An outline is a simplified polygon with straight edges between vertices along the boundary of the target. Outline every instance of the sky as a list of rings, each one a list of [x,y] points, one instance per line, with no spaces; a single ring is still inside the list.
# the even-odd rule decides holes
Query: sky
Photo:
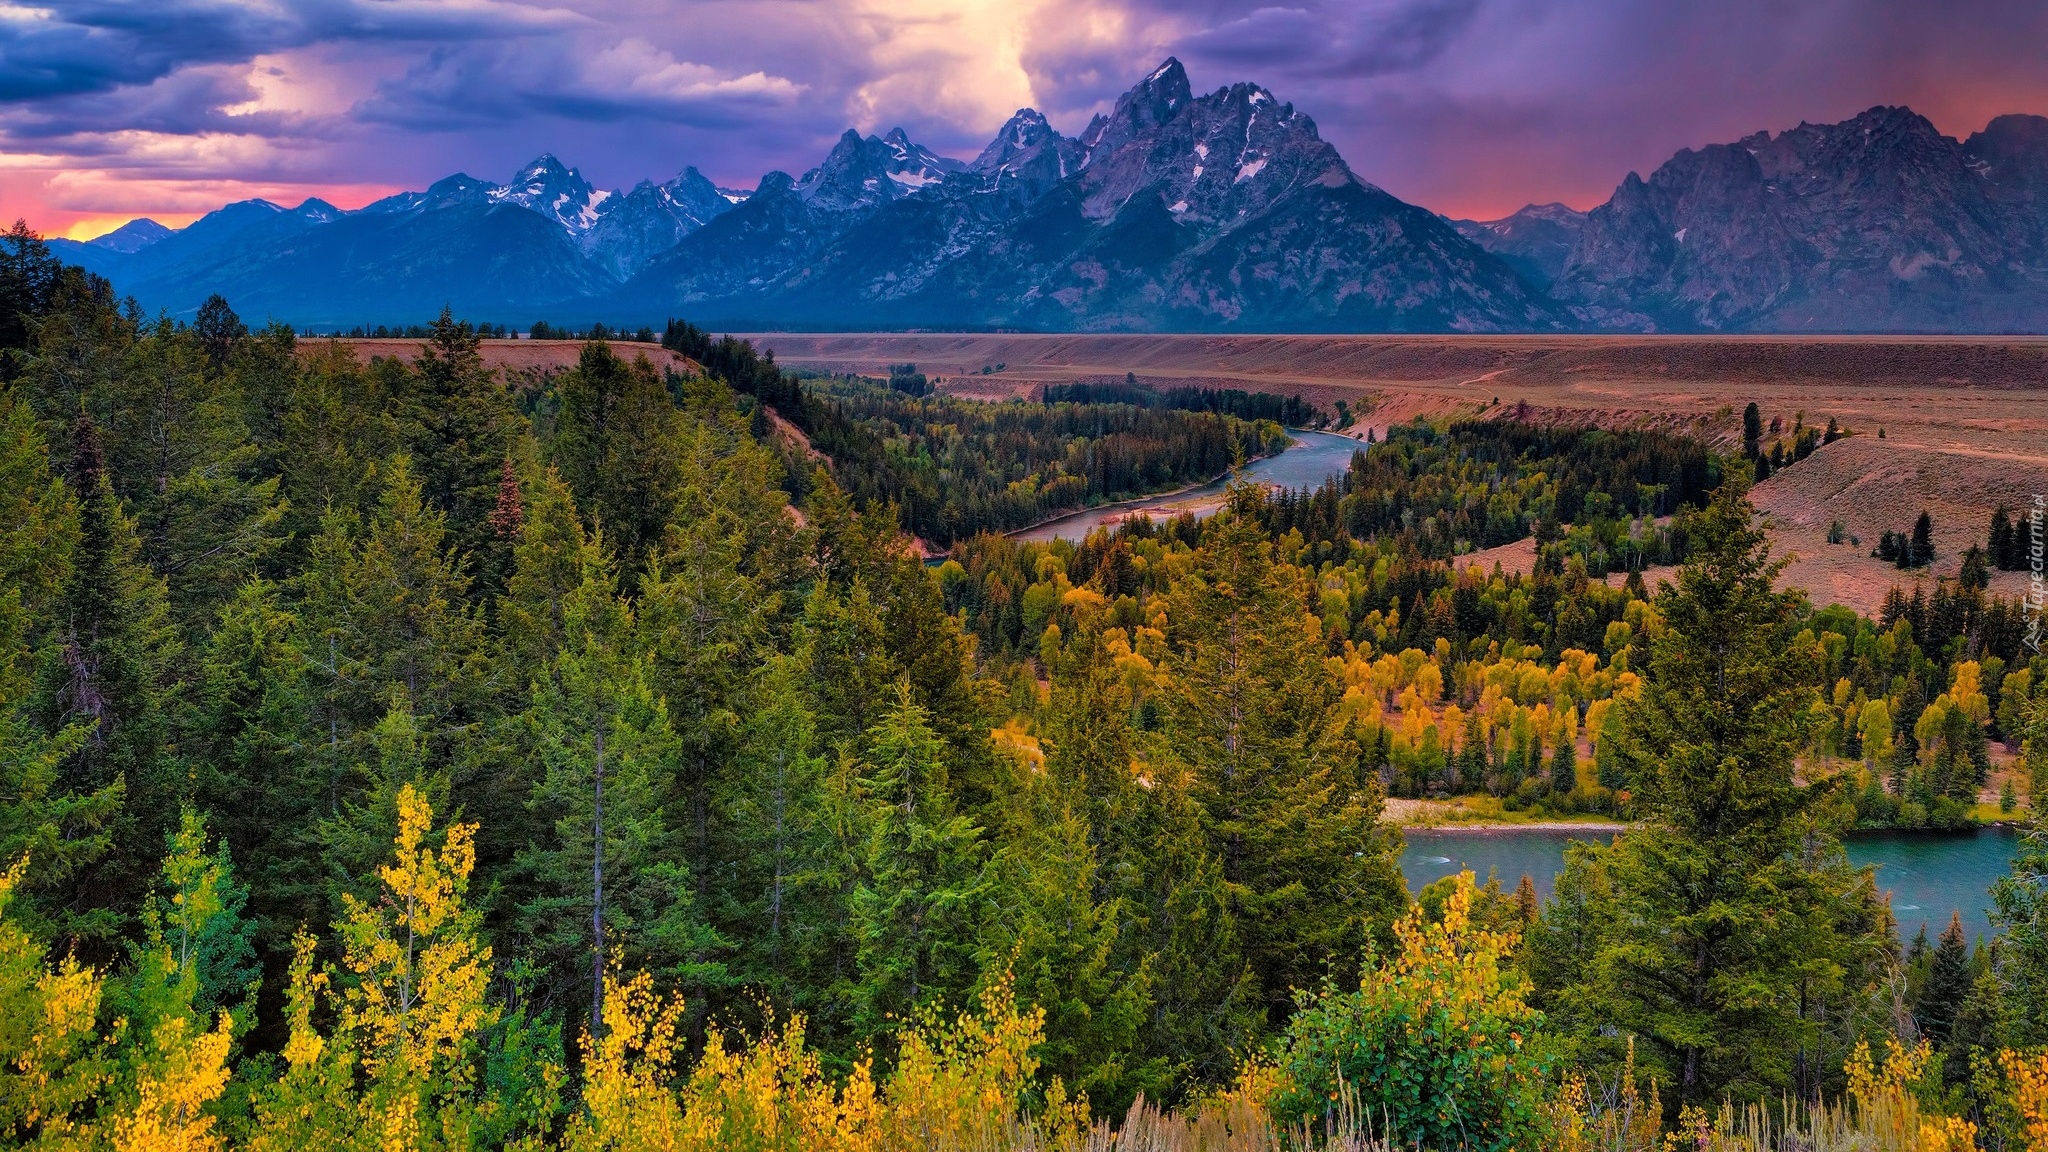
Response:
[[[1496,218],[1530,202],[1596,206],[1631,169],[1646,174],[1679,149],[1849,117],[1875,104],[1907,104],[1960,138],[2002,112],[2048,112],[2048,1],[2008,0],[1295,0],[1198,3],[1128,0],[0,0],[0,217],[21,216],[46,233],[86,239],[143,214],[175,226],[229,201],[259,196],[290,205],[315,195],[346,209],[459,171],[501,182],[541,151],[554,153],[601,187],[622,188],[694,165],[723,186],[750,188],[766,170],[804,171],[849,127],[877,133],[898,125],[938,152],[970,158],[1018,107],[1036,107],[1070,135],[1169,54],[1182,60],[1198,93],[1249,79],[1308,113],[1360,176],[1405,199],[1453,216]]]

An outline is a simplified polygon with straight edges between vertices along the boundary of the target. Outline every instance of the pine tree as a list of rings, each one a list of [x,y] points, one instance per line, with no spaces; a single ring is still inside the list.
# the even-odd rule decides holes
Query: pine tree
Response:
[[[301,577],[305,622],[311,633],[304,646],[316,670],[324,707],[331,710],[329,742],[337,747],[383,714],[395,690],[402,689],[440,756],[456,727],[471,720],[483,701],[485,669],[482,620],[470,603],[464,557],[448,544],[445,516],[424,504],[421,485],[406,457],[398,455],[384,467],[382,494],[366,528],[357,533],[346,516],[331,515]]]
[[[1758,458],[1763,427],[1758,405],[1753,401],[1746,405],[1743,415],[1743,451],[1745,456],[1753,460]]]
[[[260,579],[247,582],[224,608],[204,651],[183,729],[197,760],[192,788],[200,802],[213,813],[225,840],[254,879],[255,907],[265,948],[281,958],[289,946],[291,929],[320,917],[322,884],[308,832],[333,797],[320,761],[305,752],[319,744],[319,733],[310,726],[310,663],[300,643],[301,620],[283,604],[278,587]]]
[[[1968,948],[1959,912],[1954,914],[1931,954],[1925,983],[1914,1006],[1914,1015],[1922,1033],[1938,1047],[1946,1048],[1951,1039],[1958,1012],[1974,981],[1970,968]]]
[[[259,475],[263,454],[250,436],[237,377],[214,362],[200,335],[165,319],[145,328],[124,350],[119,372],[93,388],[86,400],[89,409],[105,416],[100,430],[109,480],[137,523],[143,561],[166,582],[171,609],[188,637],[202,635],[220,604],[281,546],[283,511],[278,478]]]
[[[637,574],[651,552],[659,546],[672,517],[680,475],[682,421],[661,378],[643,354],[628,365],[602,340],[585,344],[576,368],[563,376],[555,389],[560,402],[551,454],[585,514],[604,525],[616,543],[623,571]]]
[[[221,371],[249,335],[248,329],[223,296],[215,292],[205,300],[196,313],[192,329],[209,366],[215,372]]]
[[[945,747],[929,726],[928,713],[912,699],[908,687],[901,685],[870,731],[859,769],[866,830],[859,885],[853,894],[851,923],[858,969],[854,1024],[864,1038],[883,1034],[921,1005],[960,1003],[977,975],[974,952],[984,891],[981,830],[955,811],[948,785]]]
[[[716,901],[715,928],[736,947],[729,974],[737,985],[775,990],[777,1008],[805,1014],[819,1043],[829,1046],[842,1039],[844,1006],[833,987],[843,950],[837,945],[847,916],[846,895],[853,862],[833,832],[835,806],[829,759],[817,753],[816,724],[806,705],[800,666],[790,657],[777,657],[756,674],[731,771],[717,774],[713,802],[718,814],[727,879],[710,889]]]
[[[1665,585],[1656,601],[1667,627],[1652,642],[1646,678],[1634,697],[1624,698],[1618,749],[1646,823],[1598,854],[1622,913],[1595,949],[1592,963],[1555,994],[1588,1005],[1588,1022],[1636,1033],[1668,1071],[1683,1100],[1714,1099],[1726,1092],[1754,1094],[1790,1087],[1815,1039],[1816,1024],[1798,1008],[1803,984],[1861,963],[1853,909],[1869,877],[1848,870],[1831,835],[1805,816],[1810,795],[1794,784],[1792,770],[1811,693],[1789,634],[1798,595],[1772,588],[1779,569],[1739,483],[1730,483],[1683,523],[1691,545],[1676,586]],[[1828,922],[1844,931],[1816,939],[1811,925]]]
[[[635,969],[650,966],[672,972],[705,951],[686,869],[679,861],[661,805],[660,785],[676,771],[680,751],[663,702],[652,691],[647,660],[636,651],[633,614],[620,599],[599,538],[586,551],[584,579],[563,605],[564,645],[536,683],[525,721],[546,771],[528,802],[537,815],[552,817],[549,833],[519,855],[519,868],[531,878],[532,895],[520,904],[520,922],[556,981],[577,986],[588,999],[591,1034],[602,1035],[604,967],[617,949]]]
[[[994,853],[987,872],[988,926],[979,948],[984,979],[1007,971],[1021,1000],[1046,1012],[1042,1067],[1110,1113],[1124,1111],[1138,1093],[1158,1087],[1167,1064],[1163,1057],[1140,1059],[1136,1043],[1150,1006],[1149,968],[1121,966],[1120,932],[1127,915],[1120,898],[1099,899],[1098,863],[1082,790],[1019,768],[1010,796],[1012,832]]]
[[[1210,848],[1202,814],[1186,772],[1162,764],[1155,768],[1128,823],[1130,840],[1137,845],[1134,909],[1139,913],[1131,931],[1144,945],[1137,952],[1150,973],[1151,1005],[1140,1033],[1142,1059],[1164,1071],[1149,1089],[1170,1100],[1175,1089],[1226,1083],[1237,1070],[1240,1053],[1254,1049],[1267,1033],[1267,997],[1248,958],[1248,946],[1232,906],[1221,860]]]
[[[162,583],[140,564],[132,523],[123,514],[106,475],[96,424],[81,412],[75,427],[70,481],[78,525],[71,570],[58,603],[53,642],[44,650],[35,710],[49,732],[81,725],[85,735],[62,761],[56,791],[84,796],[119,789],[123,798],[121,813],[108,825],[110,852],[95,869],[76,873],[63,900],[63,932],[75,939],[106,938],[130,910],[156,861],[145,844],[159,842],[174,808],[177,771],[170,755],[162,690],[174,649]]]
[[[26,924],[36,920],[26,898],[46,890],[59,890],[111,848],[109,823],[121,809],[124,786],[113,782],[84,792],[63,786],[63,769],[78,755],[91,732],[90,720],[81,719],[52,730],[30,712],[38,647],[54,642],[48,631],[67,578],[76,530],[75,513],[65,485],[49,474],[45,445],[27,407],[9,396],[0,396],[0,798],[0,862],[29,861],[18,888],[16,917]]]
[[[1253,508],[1262,497],[1250,483],[1233,484],[1227,507],[1207,526],[1193,577],[1174,586],[1167,618],[1178,650],[1169,665],[1167,746],[1192,772],[1211,845],[1220,859],[1234,914],[1275,1024],[1292,1006],[1292,989],[1316,984],[1332,964],[1354,963],[1369,933],[1388,924],[1407,899],[1390,836],[1378,828],[1379,790],[1336,771],[1354,762],[1358,751],[1336,731],[1339,691],[1317,654],[1321,630],[1304,610],[1298,572],[1275,565]]]
[[[497,605],[499,689],[523,701],[534,676],[551,662],[566,637],[565,613],[568,600],[580,588],[593,558],[588,553],[591,538],[582,525],[573,497],[552,466],[531,487],[524,517],[512,550],[512,569]]]
[[[1555,748],[1550,767],[1552,791],[1559,794],[1568,794],[1578,788],[1575,711],[1568,706],[1559,717],[1553,737]]]
[[[1916,519],[1911,535],[1911,539],[1906,554],[1908,558],[1900,567],[1922,567],[1932,563],[1935,555],[1931,534],[1931,519],[1928,513],[1923,510]]]
[[[750,675],[756,666],[774,602],[741,569],[744,537],[729,517],[715,516],[677,527],[670,550],[648,563],[640,598],[642,650],[650,657],[654,682],[673,714],[681,746],[671,784],[672,820],[685,831],[687,856],[698,870],[699,905],[710,905],[709,872],[723,856],[716,845],[722,831],[714,826],[713,790],[718,769],[735,758]]]
[[[497,504],[502,470],[521,421],[503,384],[483,363],[476,329],[467,321],[456,321],[446,306],[431,325],[415,365],[416,380],[405,416],[405,444],[420,474],[422,499],[444,518],[452,543],[459,553],[482,554],[491,535],[489,519]]]

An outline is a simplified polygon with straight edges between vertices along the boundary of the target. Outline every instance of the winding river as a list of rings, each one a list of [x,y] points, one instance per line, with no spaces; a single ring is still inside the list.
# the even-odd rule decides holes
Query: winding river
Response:
[[[1909,940],[1924,924],[1931,939],[1939,935],[1953,912],[1960,912],[1969,938],[1989,937],[1990,884],[2008,872],[2018,836],[2004,828],[1987,828],[1971,833],[1857,833],[1845,841],[1851,864],[1876,866],[1878,889],[1889,892],[1902,939]],[[1607,831],[1571,832],[1512,829],[1408,829],[1400,866],[1413,889],[1468,867],[1484,882],[1490,868],[1497,874],[1504,889],[1512,889],[1524,873],[1532,877],[1541,896],[1547,898],[1562,864],[1565,845],[1573,839],[1612,838]]]
[[[1214,510],[1228,485],[1227,477],[1202,486],[1170,494],[1099,506],[1054,519],[1014,533],[1017,539],[1035,542],[1063,539],[1078,542],[1096,528],[1142,512],[1161,520],[1187,510],[1203,516]],[[1255,460],[1244,468],[1247,475],[1260,483],[1295,488],[1319,486],[1326,478],[1346,472],[1354,452],[1365,447],[1363,441],[1336,434],[1302,430],[1288,431],[1295,443],[1276,455]]]
[[[1846,842],[1851,863],[1876,866],[1879,889],[1889,893],[1902,937],[1908,940],[1924,925],[1933,938],[1958,911],[1972,940],[1989,934],[1990,885],[2008,871],[2017,838],[2011,831],[1995,828],[1969,833],[1858,833]],[[1574,838],[1611,837],[1612,832],[1500,828],[1408,830],[1400,866],[1413,889],[1468,867],[1483,880],[1492,869],[1506,888],[1512,888],[1524,873],[1532,877],[1540,894],[1547,899],[1562,863],[1565,845]],[[1225,478],[1190,490],[1083,510],[1015,533],[1022,541],[1081,540],[1095,528],[1141,512],[1163,519],[1187,510],[1202,516],[1214,511],[1229,482]],[[1347,470],[1352,454],[1365,446],[1361,440],[1329,433],[1293,430],[1294,444],[1281,453],[1248,464],[1246,474],[1261,483],[1296,488],[1316,485]]]

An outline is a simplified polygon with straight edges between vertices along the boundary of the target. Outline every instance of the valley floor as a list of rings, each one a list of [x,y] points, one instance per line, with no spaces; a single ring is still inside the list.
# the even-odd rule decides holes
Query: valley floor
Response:
[[[1953,575],[1966,546],[1982,542],[1994,507],[2027,508],[2036,494],[2048,496],[2048,337],[1719,337],[920,334],[769,334],[750,336],[790,366],[884,374],[891,363],[913,362],[950,392],[990,399],[1030,396],[1047,383],[1123,380],[1128,372],[1150,386],[1233,387],[1301,395],[1329,408],[1341,399],[1365,414],[1347,433],[1362,438],[1418,417],[1515,412],[1531,418],[1688,431],[1732,449],[1739,443],[1742,407],[1753,400],[1788,440],[1796,418],[1821,427],[1832,417],[1854,433],[1758,486],[1753,500],[1774,522],[1774,546],[1792,557],[1783,582],[1806,590],[1818,604],[1839,603],[1873,616],[1894,584],[1910,590],[1916,578],[1868,555],[1881,531],[1905,531],[1923,508],[1933,519],[1938,561],[1917,579]],[[1526,542],[1475,555],[1484,566],[1526,571],[1534,549]],[[2027,594],[2025,573],[1994,572],[1992,592],[2012,599]],[[1828,528],[1837,519],[1858,543],[1827,544]]]

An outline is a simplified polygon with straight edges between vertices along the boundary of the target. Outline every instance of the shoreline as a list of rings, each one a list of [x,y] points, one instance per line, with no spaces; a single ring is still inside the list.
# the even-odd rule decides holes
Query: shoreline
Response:
[[[1464,821],[1429,824],[1403,823],[1395,827],[1404,834],[1412,832],[1439,832],[1480,834],[1521,831],[1542,832],[1578,832],[1583,831],[1617,833],[1628,830],[1636,825],[1615,821],[1583,821],[1549,820],[1518,822],[1487,820],[1483,821]]]
[[[1054,525],[1071,518],[1128,506],[1134,512],[1146,510],[1135,506],[1169,500],[1210,487],[1228,478],[1237,468],[1232,467],[1207,480],[1190,483],[1179,488],[1067,511],[1040,521],[1003,532],[1003,536],[1013,538]],[[1301,442],[1293,437],[1295,432],[1314,430],[1283,429],[1289,436],[1289,445],[1278,452],[1246,458],[1243,466],[1248,466],[1259,461],[1277,458]]]

